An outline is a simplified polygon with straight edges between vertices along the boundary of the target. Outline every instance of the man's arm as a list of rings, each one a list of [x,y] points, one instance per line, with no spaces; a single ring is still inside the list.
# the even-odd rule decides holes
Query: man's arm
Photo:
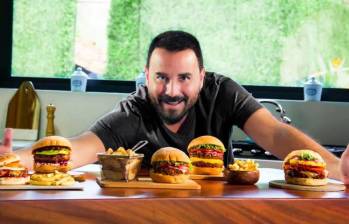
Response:
[[[73,168],[79,167],[87,164],[94,163],[97,159],[96,153],[100,152],[104,152],[105,150],[104,146],[102,142],[94,133],[88,131],[78,136],[70,139],[69,139],[72,145],[71,160],[72,160]],[[29,169],[33,169],[33,156],[30,148],[20,149],[15,151],[16,154],[20,156],[21,163]],[[8,152],[12,151],[10,145],[12,141],[11,131],[5,131],[4,137],[10,141],[3,141],[7,143],[0,146],[0,153]]]
[[[76,137],[69,139],[72,144],[73,147],[71,155],[71,158],[73,165],[74,168],[93,163],[97,161],[97,157],[96,153],[101,153],[105,152],[105,148],[103,143],[102,142],[99,137],[92,132],[88,131]]]
[[[293,127],[278,121],[266,108],[261,108],[252,114],[245,123],[243,128],[246,134],[250,136],[256,143],[266,150],[270,151],[271,153],[279,158],[283,158],[290,152],[294,150],[305,149],[310,149],[319,153],[326,162],[330,178],[340,179],[341,177],[339,169],[339,159],[337,158],[331,153],[305,134]]]

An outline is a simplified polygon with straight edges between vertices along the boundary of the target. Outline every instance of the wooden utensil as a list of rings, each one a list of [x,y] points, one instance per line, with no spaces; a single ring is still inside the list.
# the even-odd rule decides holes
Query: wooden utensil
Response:
[[[40,102],[38,96],[35,91],[33,84],[29,81],[26,81],[21,84],[19,88],[15,94],[11,99],[8,106],[7,116],[6,123],[6,127],[14,129],[13,134],[13,138],[17,140],[37,140],[38,136],[39,123],[40,119]]]

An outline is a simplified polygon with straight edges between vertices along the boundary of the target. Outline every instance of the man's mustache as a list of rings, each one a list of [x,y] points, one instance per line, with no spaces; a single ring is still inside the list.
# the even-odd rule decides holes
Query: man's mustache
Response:
[[[160,102],[171,103],[185,101],[185,103],[188,99],[188,97],[184,96],[176,96],[172,97],[167,95],[161,95],[159,98],[159,100]]]

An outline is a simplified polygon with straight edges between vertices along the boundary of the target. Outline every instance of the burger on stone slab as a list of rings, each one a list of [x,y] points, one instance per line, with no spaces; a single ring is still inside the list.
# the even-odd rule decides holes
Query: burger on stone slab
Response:
[[[171,147],[165,147],[161,148],[154,153],[151,159],[151,165],[152,167],[150,171],[150,176],[154,182],[167,183],[182,183],[186,182],[189,178],[189,172],[190,160],[188,156],[182,151],[178,149]]]
[[[34,168],[35,172],[42,173],[51,173],[57,171],[63,172],[67,172],[71,169],[71,165],[70,158],[72,146],[69,140],[63,137],[57,136],[49,136],[41,139],[35,143],[32,147],[32,153],[34,157]]]
[[[189,156],[191,161],[192,167],[191,174],[207,175],[217,175],[222,174],[224,167],[223,161],[224,153],[226,150],[223,143],[217,138],[213,136],[205,135],[207,136],[201,136],[194,139],[189,143],[188,148]]]
[[[327,184],[327,178],[328,172],[326,169],[326,164],[322,157],[316,152],[310,150],[304,149],[306,150],[296,150],[287,155],[283,163],[283,168],[284,170],[286,183],[291,184],[313,186],[319,186]]]
[[[29,180],[28,169],[22,165],[20,163],[20,158],[16,154],[10,153],[0,154],[0,185],[17,185],[26,184]]]

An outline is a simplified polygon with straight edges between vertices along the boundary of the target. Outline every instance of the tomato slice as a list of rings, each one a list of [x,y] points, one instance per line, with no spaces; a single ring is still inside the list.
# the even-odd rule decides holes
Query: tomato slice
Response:
[[[315,166],[311,166],[299,164],[292,166],[288,164],[285,164],[284,168],[287,170],[292,170],[307,171],[319,173],[322,173],[324,171],[324,167]]]

